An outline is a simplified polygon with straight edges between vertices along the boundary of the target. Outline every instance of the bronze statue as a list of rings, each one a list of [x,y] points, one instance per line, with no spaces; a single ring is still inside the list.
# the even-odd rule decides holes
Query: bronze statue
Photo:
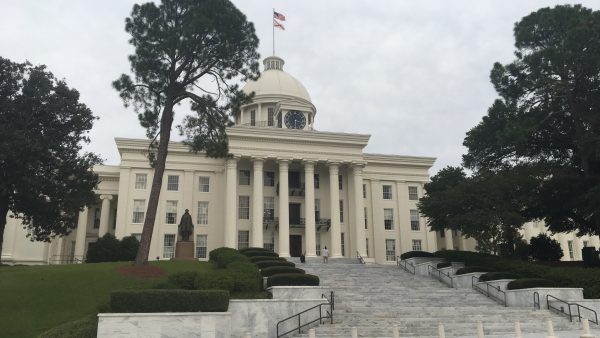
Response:
[[[189,241],[189,238],[193,231],[194,226],[191,215],[189,213],[189,209],[186,209],[184,215],[182,215],[180,223],[178,227],[179,232],[182,238],[182,241]]]

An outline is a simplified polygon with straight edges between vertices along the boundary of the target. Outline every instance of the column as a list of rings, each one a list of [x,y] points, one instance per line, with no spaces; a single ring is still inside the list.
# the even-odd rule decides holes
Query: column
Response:
[[[594,247],[595,247],[596,250],[599,250],[600,248],[600,236],[595,235],[591,235],[590,238],[590,245]]]
[[[559,233],[558,236],[558,240],[563,251],[563,258],[562,256],[561,260],[571,260],[569,253],[568,240],[567,235],[563,234],[564,233]]]
[[[338,258],[342,257],[341,252],[341,230],[339,208],[339,190],[338,181],[339,167],[337,163],[330,163],[329,166],[330,207],[331,225],[330,231],[331,241],[330,253],[331,258]]]
[[[577,237],[577,235],[578,234],[574,233],[574,259],[579,261],[583,259],[582,256],[583,240],[581,237]]]
[[[102,202],[101,207],[100,223],[99,230],[99,238],[103,236],[107,233],[109,232],[110,206],[110,200],[112,200],[112,195],[100,195],[100,198]]]
[[[452,230],[450,229],[445,229],[445,244],[446,250],[452,250],[454,249],[452,235]]]
[[[314,161],[305,161],[304,167],[305,177],[305,237],[306,257],[316,257],[316,237],[315,214],[315,202],[314,179]]]
[[[237,199],[237,159],[232,158],[227,160],[226,167],[226,187],[225,210],[225,222],[224,245],[225,247],[236,248],[236,219],[237,211],[236,213]]]
[[[253,212],[253,216],[251,236],[251,246],[263,248],[263,232],[262,228],[263,224],[263,164],[264,160],[261,158],[255,158],[253,161],[253,200],[252,204]]]
[[[82,259],[84,255],[86,238],[87,229],[88,213],[88,209],[86,206],[83,211],[80,211],[77,226],[76,240],[75,249],[75,258]]]
[[[120,239],[131,234],[129,227],[131,221],[132,213],[133,199],[129,194],[129,185],[131,173],[131,169],[128,167],[121,167],[119,178],[119,185],[117,197],[122,197],[117,199],[117,225],[115,229],[115,237]],[[148,174],[148,182],[152,181],[151,174]]]
[[[290,257],[289,250],[289,191],[288,172],[289,166],[288,160],[279,160],[279,231],[279,253],[280,257]]]
[[[366,238],[364,228],[364,202],[362,192],[363,181],[362,174],[362,165],[354,165],[353,168],[354,199],[354,213],[355,225],[355,241],[356,249],[362,257],[366,257],[365,238]]]
[[[466,237],[462,235],[462,232],[459,232],[459,239],[458,237],[459,243],[459,250],[463,251],[467,251],[467,241]]]

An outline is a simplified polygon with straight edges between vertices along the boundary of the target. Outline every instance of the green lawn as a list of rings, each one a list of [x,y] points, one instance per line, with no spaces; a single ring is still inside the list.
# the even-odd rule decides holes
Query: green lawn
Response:
[[[124,276],[116,271],[118,267],[132,263],[126,262],[104,263],[73,265],[0,267],[0,337],[36,337],[43,332],[62,323],[79,319],[87,315],[96,313],[99,306],[109,303],[109,295],[112,290],[134,288],[147,288],[164,278],[156,278],[143,280]],[[186,261],[169,261],[152,263],[166,270],[169,274],[182,271],[207,271],[213,268],[206,262]]]

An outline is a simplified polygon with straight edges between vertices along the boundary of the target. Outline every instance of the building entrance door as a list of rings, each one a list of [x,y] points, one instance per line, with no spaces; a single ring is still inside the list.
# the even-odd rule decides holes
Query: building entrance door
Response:
[[[290,246],[289,244],[290,252],[290,256],[293,257],[300,257],[302,253],[302,236],[300,235],[290,235]]]

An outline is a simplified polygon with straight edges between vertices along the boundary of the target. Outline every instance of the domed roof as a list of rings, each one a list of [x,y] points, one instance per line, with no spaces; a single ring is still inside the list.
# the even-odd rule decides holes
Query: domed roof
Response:
[[[255,91],[256,98],[265,95],[284,95],[299,98],[307,101],[312,102],[309,94],[305,87],[295,78],[282,70],[284,62],[281,58],[275,56],[271,56],[266,58],[263,62],[265,66],[265,70],[261,74],[257,81],[250,81],[243,87],[243,91],[248,94]]]

